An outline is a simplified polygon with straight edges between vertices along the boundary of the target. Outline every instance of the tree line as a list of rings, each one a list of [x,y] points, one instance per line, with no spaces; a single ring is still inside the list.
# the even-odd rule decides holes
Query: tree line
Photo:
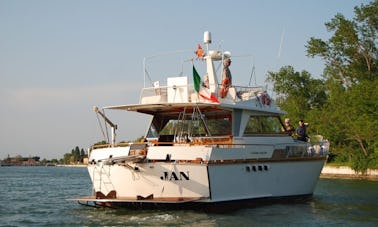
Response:
[[[87,156],[87,155],[83,148],[80,149],[77,145],[76,147],[72,149],[70,153],[65,153],[63,157],[64,158],[60,160],[60,163],[65,164],[82,164],[84,160]]]
[[[305,45],[308,56],[313,58],[317,57],[322,59],[325,63],[322,79],[314,79],[308,71],[297,72],[292,66],[284,66],[277,72],[268,72],[267,81],[273,83],[273,89],[277,96],[276,103],[289,113],[287,117],[298,120],[303,119],[311,123],[308,129],[309,134],[321,134],[330,140],[331,148],[329,162],[348,163],[355,171],[365,174],[368,168],[378,168],[378,136],[377,132],[378,120],[377,108],[378,104],[378,52],[377,48],[378,42],[378,0],[363,4],[354,8],[355,15],[353,19],[347,19],[342,14],[338,14],[325,24],[326,30],[332,34],[328,41],[313,37]]]

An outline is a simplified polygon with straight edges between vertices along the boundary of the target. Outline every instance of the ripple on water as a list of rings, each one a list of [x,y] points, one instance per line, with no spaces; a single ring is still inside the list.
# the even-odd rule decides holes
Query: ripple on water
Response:
[[[91,194],[91,184],[86,168],[40,167],[0,167],[0,174],[0,226],[270,226],[274,225],[309,226],[349,225],[356,226],[375,226],[378,221],[378,181],[327,179],[320,179],[313,197],[311,199],[297,202],[293,201],[254,205],[253,207],[240,207],[240,209],[220,214],[193,210],[168,210],[99,209],[82,206],[65,199]]]

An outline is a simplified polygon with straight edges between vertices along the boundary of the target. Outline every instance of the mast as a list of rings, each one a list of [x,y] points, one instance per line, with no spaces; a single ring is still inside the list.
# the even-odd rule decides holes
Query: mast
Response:
[[[209,88],[211,93],[213,93],[217,94],[218,82],[214,67],[213,58],[214,57],[212,53],[214,53],[214,51],[210,51],[209,48],[209,44],[212,42],[211,37],[211,33],[208,31],[207,30],[204,34],[204,43],[206,46],[207,53],[206,54],[204,58],[206,60],[207,70],[207,75],[209,79]]]
[[[111,127],[111,146],[113,147],[115,145],[116,139],[116,133],[117,125],[115,124],[106,117],[104,113],[101,112],[97,106],[94,106],[93,109],[93,111],[101,116]]]

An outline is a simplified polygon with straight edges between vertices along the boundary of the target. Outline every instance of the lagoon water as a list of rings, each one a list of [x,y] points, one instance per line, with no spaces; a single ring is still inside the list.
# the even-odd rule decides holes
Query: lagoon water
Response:
[[[0,167],[0,226],[270,226],[274,225],[287,226],[377,226],[378,220],[378,181],[338,179],[320,179],[314,194],[311,198],[303,201],[282,201],[266,204],[258,204],[251,207],[240,207],[240,209],[219,213],[189,210],[157,210],[99,209],[83,206],[65,199],[91,194],[91,187],[89,177],[86,168],[48,167]]]

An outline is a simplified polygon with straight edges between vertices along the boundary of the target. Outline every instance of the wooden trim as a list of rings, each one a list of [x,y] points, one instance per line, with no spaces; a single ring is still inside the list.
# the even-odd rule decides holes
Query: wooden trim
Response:
[[[273,163],[282,162],[296,162],[311,161],[326,160],[328,156],[315,156],[313,157],[297,157],[279,158],[271,159],[273,158],[252,159],[243,159],[221,160],[205,160],[205,161],[199,158],[195,160],[177,160],[177,164],[192,164],[213,165],[220,165],[237,164],[266,163],[270,163],[275,162]],[[152,162],[165,162],[167,161],[161,160],[152,160],[150,159],[147,161]],[[172,163],[175,160],[171,160]]]

